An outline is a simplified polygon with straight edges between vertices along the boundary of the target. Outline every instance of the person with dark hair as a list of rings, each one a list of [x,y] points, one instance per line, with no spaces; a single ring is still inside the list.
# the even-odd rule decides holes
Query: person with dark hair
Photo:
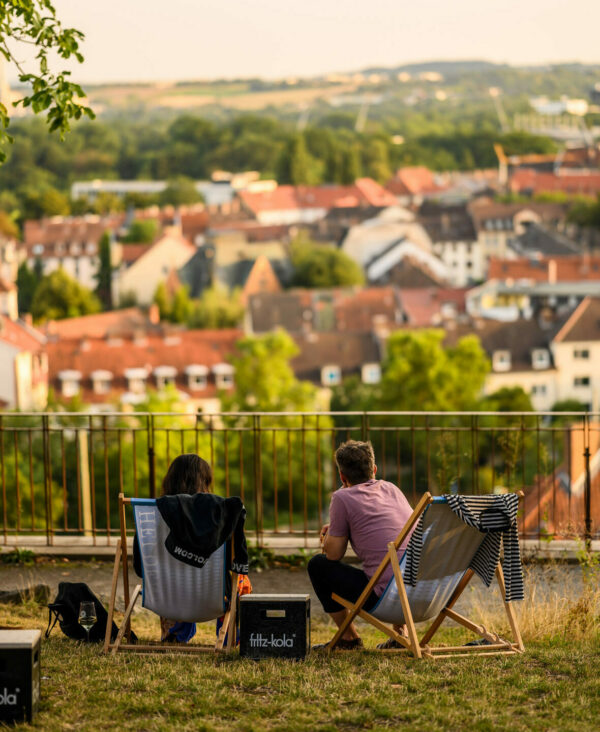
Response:
[[[388,543],[395,540],[413,511],[406,498],[397,486],[388,481],[376,479],[377,468],[372,443],[350,440],[337,447],[335,458],[342,486],[332,494],[329,513],[330,522],[321,528],[322,553],[313,557],[308,564],[308,573],[314,589],[324,609],[340,628],[349,611],[330,598],[333,592],[353,602],[358,599],[387,552]],[[390,563],[365,603],[364,608],[367,612],[375,606],[392,576],[393,571]],[[362,647],[362,641],[353,622],[335,647],[342,651]],[[362,570],[342,562],[349,543],[362,564]],[[409,536],[397,551],[400,560],[410,537]]]
[[[165,545],[168,551],[181,558],[175,547],[186,543],[194,549],[193,555],[201,567],[211,553],[226,541],[226,564],[238,572],[238,591],[240,595],[249,594],[252,589],[248,576],[247,553],[243,527],[245,516],[245,509],[240,499],[235,497],[224,499],[210,492],[213,480],[211,466],[197,454],[181,454],[173,460],[162,482],[162,496],[157,501],[157,507],[171,531]],[[196,634],[196,624],[161,617],[161,640],[166,641],[188,642]],[[134,539],[133,563],[136,574],[142,577],[142,566],[137,534]],[[232,562],[231,536],[236,546],[236,561]],[[217,634],[222,621],[221,617],[217,622]],[[193,564],[192,560],[183,560]]]

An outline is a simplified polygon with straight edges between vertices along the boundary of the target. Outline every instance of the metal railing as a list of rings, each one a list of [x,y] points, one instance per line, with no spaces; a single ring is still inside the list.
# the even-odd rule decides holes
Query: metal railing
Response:
[[[600,531],[600,418],[592,413],[496,413],[400,412],[180,414],[162,413],[0,413],[0,541],[7,545],[10,537],[45,537],[45,544],[59,546],[66,536],[90,537],[93,545],[107,543],[118,533],[117,495],[121,491],[130,496],[156,496],[161,494],[161,479],[173,457],[184,452],[197,452],[213,465],[215,493],[242,496],[248,510],[247,531],[260,546],[271,535],[314,537],[326,518],[330,494],[340,485],[333,456],[336,446],[346,439],[371,439],[375,448],[378,476],[396,483],[413,505],[426,489],[434,493],[484,493],[506,489],[522,489],[526,496],[519,520],[520,537],[527,539],[597,538]]]

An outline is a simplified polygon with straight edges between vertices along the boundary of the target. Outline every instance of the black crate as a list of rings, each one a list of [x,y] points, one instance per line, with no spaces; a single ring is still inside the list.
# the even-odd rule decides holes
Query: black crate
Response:
[[[304,659],[310,649],[310,595],[278,594],[274,595],[262,594],[249,594],[240,598],[240,655],[252,659],[270,658],[274,657],[296,659]]]
[[[38,711],[40,695],[40,668],[41,634],[40,630],[0,630],[0,720],[4,722],[31,721]]]

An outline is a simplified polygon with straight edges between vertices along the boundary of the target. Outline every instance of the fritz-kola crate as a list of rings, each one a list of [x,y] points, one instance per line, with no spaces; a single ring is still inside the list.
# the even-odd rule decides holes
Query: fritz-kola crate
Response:
[[[249,594],[240,598],[240,655],[254,659],[274,657],[304,659],[310,648],[310,596],[306,594]]]
[[[37,630],[0,630],[0,720],[4,722],[12,722],[26,720],[31,721],[38,710],[40,695],[40,666],[41,632]]]

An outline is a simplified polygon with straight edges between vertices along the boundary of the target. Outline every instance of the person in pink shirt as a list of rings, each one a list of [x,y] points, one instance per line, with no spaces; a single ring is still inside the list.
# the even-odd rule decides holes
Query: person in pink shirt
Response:
[[[314,589],[324,609],[339,627],[346,617],[348,610],[331,599],[331,594],[336,593],[353,603],[365,588],[387,551],[387,544],[396,539],[412,512],[410,505],[398,487],[390,482],[376,478],[377,469],[372,443],[349,440],[338,447],[335,457],[342,485],[332,496],[329,514],[330,522],[321,528],[322,553],[313,557],[308,564],[308,573]],[[393,574],[390,564],[363,605],[366,612],[375,606]],[[350,625],[336,647],[344,651],[361,647],[362,641],[354,624]],[[362,564],[362,569],[341,562],[349,543]],[[410,535],[399,548],[398,555],[400,560],[408,542]]]

